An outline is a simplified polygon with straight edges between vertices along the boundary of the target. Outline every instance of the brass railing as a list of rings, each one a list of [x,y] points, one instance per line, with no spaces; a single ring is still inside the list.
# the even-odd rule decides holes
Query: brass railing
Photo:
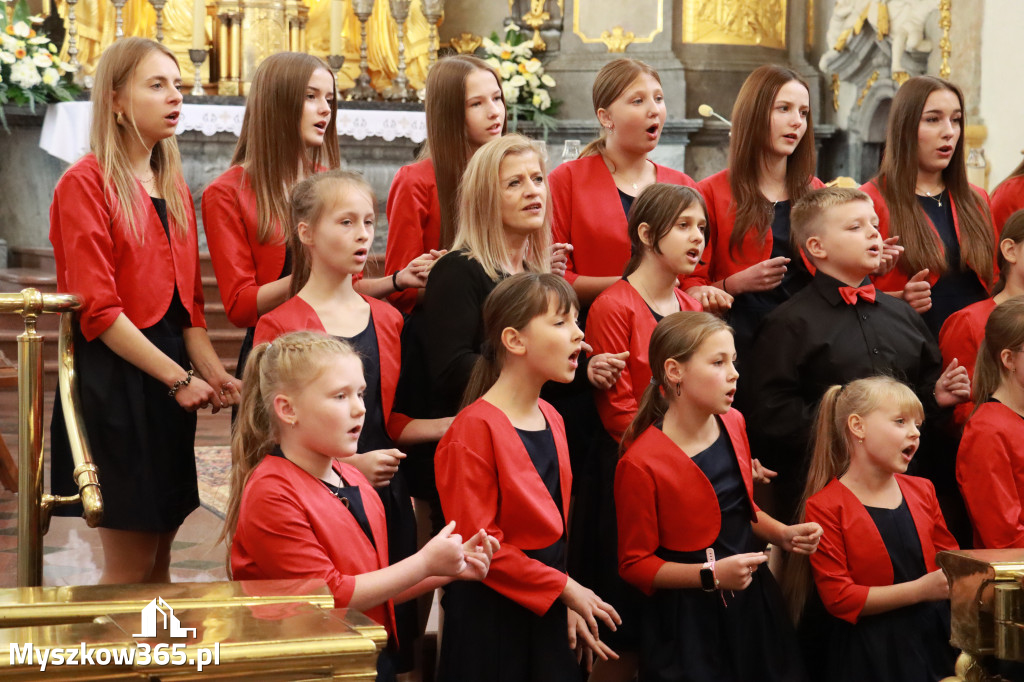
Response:
[[[30,287],[18,293],[0,294],[0,313],[21,314],[24,319],[24,332],[18,336],[19,486],[18,556],[17,573],[18,587],[41,586],[43,537],[47,531],[54,507],[82,501],[84,517],[90,527],[96,527],[103,516],[102,500],[96,467],[92,460],[81,421],[75,376],[72,314],[82,305],[76,296],[65,294],[44,294]],[[42,352],[44,337],[37,332],[36,325],[39,314],[61,313],[59,340],[59,376],[60,396],[75,468],[73,474],[79,490],[78,495],[68,497],[43,494],[43,367]]]

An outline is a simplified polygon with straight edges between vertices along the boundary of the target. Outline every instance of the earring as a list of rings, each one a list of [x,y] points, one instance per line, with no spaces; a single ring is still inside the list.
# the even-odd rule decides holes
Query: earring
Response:
[[[115,115],[115,119],[117,124],[120,125],[124,125],[124,117],[123,112],[117,112]]]
[[[678,398],[681,394],[681,382],[677,382],[675,388],[675,393]]]

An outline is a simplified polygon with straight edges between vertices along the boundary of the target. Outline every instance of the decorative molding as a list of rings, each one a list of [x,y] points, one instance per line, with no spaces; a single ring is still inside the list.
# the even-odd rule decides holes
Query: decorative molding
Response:
[[[682,39],[684,43],[695,43],[758,46],[780,49],[786,49],[786,0],[683,0]]]
[[[603,31],[601,35],[601,41],[605,43],[609,53],[624,53],[627,47],[635,40],[635,34],[631,31],[627,32],[620,26],[615,26],[611,32]]]
[[[451,47],[455,49],[458,54],[471,54],[481,47],[482,43],[482,37],[468,32],[463,32],[460,36],[451,38],[450,43]]]
[[[831,77],[832,103],[834,111],[838,112],[840,105],[840,76],[834,72]]]
[[[530,11],[522,16],[522,19],[525,24],[534,30],[532,41],[533,50],[540,51],[545,51],[547,46],[540,34],[540,29],[545,22],[551,19],[550,13],[546,11],[545,6],[548,0],[530,0],[531,4]]]
[[[856,102],[856,107],[861,107],[865,99],[872,88],[878,80],[879,76],[879,71],[875,70],[867,80],[864,85]]]
[[[656,27],[645,37],[636,37],[632,31],[628,32],[621,26],[616,26],[610,30],[604,30],[599,37],[592,37],[585,34],[580,28],[580,10],[581,0],[573,0],[573,31],[585,44],[604,43],[610,52],[623,52],[626,45],[634,43],[651,43],[657,35],[663,32],[664,0],[657,0],[657,20]],[[612,49],[612,44],[618,46],[619,40],[624,40],[629,37],[628,42],[619,50]],[[617,37],[621,35],[621,39]]]
[[[939,45],[941,53],[941,64],[939,74],[942,78],[949,79],[951,71],[949,62],[951,51],[950,31],[952,23],[951,14],[951,0],[940,0],[939,7],[940,15],[939,24],[942,31],[942,35]]]

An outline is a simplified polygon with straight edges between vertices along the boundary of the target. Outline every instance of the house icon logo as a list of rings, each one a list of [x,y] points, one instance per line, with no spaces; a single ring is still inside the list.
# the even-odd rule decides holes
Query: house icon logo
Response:
[[[181,637],[196,636],[196,628],[182,628],[178,618],[174,616],[172,607],[158,596],[142,609],[141,618],[142,632],[131,635],[135,637],[152,638],[157,637],[158,612],[162,617],[162,629],[168,631],[169,636],[173,638]]]

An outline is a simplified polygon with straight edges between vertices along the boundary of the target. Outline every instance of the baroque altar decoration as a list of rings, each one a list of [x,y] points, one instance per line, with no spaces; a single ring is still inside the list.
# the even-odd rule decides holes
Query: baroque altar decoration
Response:
[[[59,58],[57,48],[48,36],[37,31],[45,18],[41,16],[30,16],[26,0],[18,0],[9,18],[6,6],[0,12],[0,125],[9,132],[3,107],[7,105],[27,106],[34,114],[36,104],[59,101],[70,101],[78,91],[70,79],[69,73],[75,69]]]
[[[543,129],[545,139],[552,128],[557,128],[557,121],[554,116],[562,102],[552,99],[549,89],[556,85],[555,80],[544,71],[543,63],[533,55],[534,45],[532,38],[523,35],[516,24],[510,23],[505,27],[504,38],[500,40],[496,32],[492,32],[491,37],[483,39],[483,49],[486,55],[485,61],[498,72],[509,116],[509,130],[515,132],[520,119],[532,121]]]

